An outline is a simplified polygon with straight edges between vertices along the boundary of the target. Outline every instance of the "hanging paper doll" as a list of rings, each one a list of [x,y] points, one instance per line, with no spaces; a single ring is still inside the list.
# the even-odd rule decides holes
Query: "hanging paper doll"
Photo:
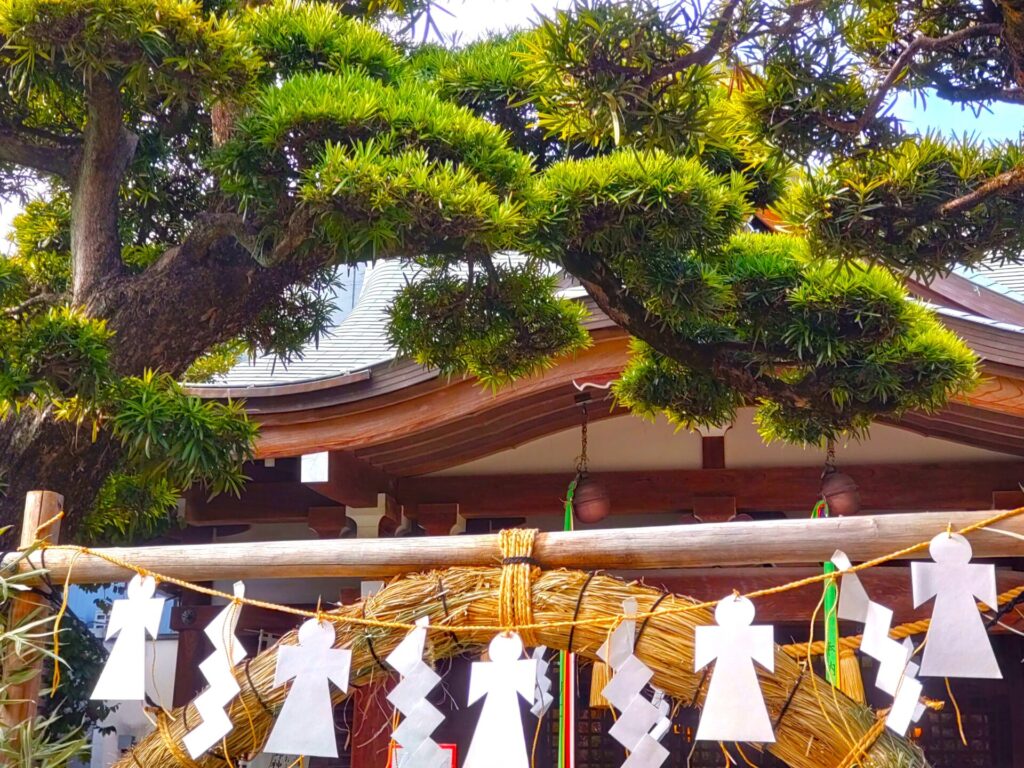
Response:
[[[716,608],[715,616],[718,626],[701,626],[696,628],[695,645],[695,670],[699,671],[715,660],[715,664],[695,740],[767,743],[775,741],[772,728],[753,662],[757,661],[771,673],[774,669],[774,651],[773,628],[769,625],[751,626],[755,615],[754,605],[746,598],[730,595],[721,600]]]
[[[930,551],[934,563],[912,563],[913,597],[915,608],[934,597],[935,602],[920,671],[920,676],[975,678],[1002,678],[1001,673],[976,602],[980,600],[993,609],[998,608],[994,565],[970,564],[972,549],[967,539],[958,534],[941,533],[931,540]]]
[[[274,681],[275,687],[293,681],[287,697],[264,749],[267,753],[327,757],[337,757],[337,745],[329,683],[333,682],[343,693],[348,690],[351,656],[349,649],[334,649],[335,633],[332,625],[314,618],[306,621],[298,630],[298,645],[279,647]]]
[[[489,645],[490,662],[474,662],[472,666],[468,703],[471,705],[482,697],[487,697],[462,768],[528,768],[529,764],[524,735],[522,730],[518,698],[522,698],[532,703],[537,682],[537,662],[533,659],[522,659],[523,643],[517,633],[498,634]]]
[[[165,602],[165,598],[154,598],[156,583],[153,577],[136,575],[128,582],[125,599],[114,600],[111,610],[106,635],[108,640],[117,634],[116,641],[90,698],[96,700],[143,700],[145,696],[145,650],[146,634],[155,639],[158,633]]]

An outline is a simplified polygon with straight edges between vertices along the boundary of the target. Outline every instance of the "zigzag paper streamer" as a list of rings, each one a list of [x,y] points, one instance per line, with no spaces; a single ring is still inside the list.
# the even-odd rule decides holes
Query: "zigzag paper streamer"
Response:
[[[657,741],[669,729],[663,710],[643,696],[642,692],[653,676],[653,672],[633,654],[635,639],[635,621],[629,618],[637,614],[637,601],[631,598],[623,601],[623,611],[626,618],[614,630],[608,640],[598,651],[598,656],[614,670],[613,677],[602,691],[602,695],[621,713],[608,733],[629,752],[629,756],[623,764],[623,768],[657,768],[669,757],[669,752]]]
[[[864,624],[861,646],[861,651],[880,662],[875,686],[895,698],[886,720],[886,726],[904,736],[911,722],[919,721],[924,712],[925,707],[919,703],[923,685],[916,679],[918,665],[910,661],[914,645],[908,641],[902,643],[889,637],[894,611],[869,599],[857,574],[848,572],[852,565],[845,553],[838,551],[833,555],[832,561],[842,573],[838,615],[840,619],[856,621]]]
[[[444,715],[426,700],[427,695],[440,681],[441,677],[422,660],[429,617],[422,617],[416,621],[416,625],[385,660],[403,676],[401,681],[386,697],[403,716],[403,721],[393,733],[393,738],[402,748],[400,763],[402,768],[440,768],[450,764],[450,756],[430,736],[444,719]]]
[[[537,686],[534,703],[531,709],[531,713],[538,718],[543,717],[552,705],[554,698],[551,692],[552,682],[548,674],[550,663],[544,658],[547,651],[547,646],[539,646],[534,649],[533,658],[537,663]]]
[[[184,745],[193,759],[197,758],[218,742],[232,730],[232,722],[225,710],[230,701],[239,693],[240,687],[233,673],[233,667],[245,658],[247,653],[235,634],[241,608],[239,603],[230,603],[216,616],[204,630],[214,647],[213,653],[200,664],[200,670],[210,685],[194,702],[202,723],[184,736]],[[244,597],[244,583],[240,581],[234,584],[234,594],[236,598]]]

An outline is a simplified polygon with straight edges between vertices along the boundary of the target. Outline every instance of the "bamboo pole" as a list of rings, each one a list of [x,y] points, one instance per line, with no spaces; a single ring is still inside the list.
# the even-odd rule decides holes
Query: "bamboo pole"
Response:
[[[0,723],[11,728],[36,716],[41,686],[42,656],[33,650],[11,648],[3,661],[3,673],[5,677],[31,670],[34,674],[23,682],[10,686],[7,692],[9,703],[0,709]],[[49,491],[30,491],[26,498],[19,548],[24,550],[32,546],[37,539],[53,544],[58,543],[60,528],[59,514],[63,506],[63,496]],[[13,628],[28,620],[42,617],[49,610],[49,603],[45,596],[32,592],[20,593],[16,592],[11,596],[8,626]],[[46,522],[46,529],[39,529]]]
[[[981,522],[998,513],[991,511],[908,513],[857,517],[723,523],[546,533],[538,534],[533,556],[543,568],[612,569],[653,569],[826,562],[836,549],[842,549],[855,561],[864,561],[928,540],[951,525],[954,530]],[[193,581],[335,577],[383,578],[430,569],[497,564],[500,559],[498,535],[475,536],[231,543],[103,549],[99,552],[163,575]],[[71,583],[102,583],[126,579],[132,572],[95,555],[51,548],[45,555],[45,564],[53,579],[63,581],[72,565]],[[1024,540],[982,529],[970,535],[975,557],[1024,557]],[[997,528],[1024,537],[1023,515],[1001,521]],[[35,568],[43,564],[37,553],[28,559]],[[927,557],[926,549],[915,556]]]

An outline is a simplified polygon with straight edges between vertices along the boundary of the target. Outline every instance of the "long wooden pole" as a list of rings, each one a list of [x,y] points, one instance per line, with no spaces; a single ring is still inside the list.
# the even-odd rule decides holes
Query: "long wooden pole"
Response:
[[[2,661],[2,673],[7,676],[32,670],[34,674],[23,682],[10,686],[7,692],[9,704],[0,708],[0,724],[11,727],[36,716],[41,687],[42,655],[31,650],[18,650],[12,647]],[[26,497],[19,549],[28,549],[37,538],[55,545],[59,541],[60,524],[59,515],[63,506],[63,497],[51,491],[30,491]],[[11,598],[11,606],[9,610],[9,627],[16,627],[24,621],[42,617],[48,613],[49,604],[45,596],[32,592],[14,592]],[[40,528],[45,522],[46,528]]]
[[[930,539],[951,525],[954,530],[984,521],[996,511],[909,513],[846,518],[781,520],[545,533],[538,535],[533,555],[542,567],[590,569],[654,569],[744,565],[813,563],[828,560],[836,549],[843,549],[854,562],[871,559]],[[378,578],[438,568],[497,564],[500,558],[498,535],[232,543],[102,549],[97,551],[160,574],[192,581],[313,577],[349,577]],[[131,572],[96,555],[50,549],[44,561],[54,580],[64,580],[73,563],[71,583],[102,583],[126,579]],[[1024,557],[1024,540],[991,531],[978,531],[970,535],[975,557]],[[997,528],[1024,537],[1023,515],[1002,521]],[[33,567],[43,565],[40,556],[30,558]]]

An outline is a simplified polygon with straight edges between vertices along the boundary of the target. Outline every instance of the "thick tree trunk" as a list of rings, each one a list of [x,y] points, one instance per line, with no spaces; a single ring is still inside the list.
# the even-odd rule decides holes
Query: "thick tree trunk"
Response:
[[[46,412],[27,410],[0,423],[0,469],[4,492],[0,497],[0,529],[13,526],[7,533],[0,535],[0,549],[7,549],[16,540],[21,521],[25,495],[30,490],[52,490],[64,496],[66,513],[72,531],[82,512],[90,507],[104,479],[117,464],[118,450],[104,434],[94,443],[91,439],[91,429],[76,430],[73,424],[56,421]]]
[[[103,317],[114,332],[113,363],[120,375],[140,375],[148,368],[179,376],[200,355],[215,344],[237,336],[276,297],[290,284],[300,279],[315,265],[291,262],[274,268],[260,267],[245,250],[215,227],[210,236],[195,236],[167,252],[157,263],[140,275],[108,279],[96,287],[83,303],[91,316]],[[0,496],[0,527],[19,524],[25,492],[36,489],[54,490],[65,496],[66,538],[74,539],[76,525],[91,506],[106,476],[119,464],[120,448],[104,434],[97,442],[91,442],[91,428],[56,422],[49,414],[27,411],[0,422],[0,478],[4,479],[6,492]],[[11,533],[0,538],[0,550],[11,542]]]

